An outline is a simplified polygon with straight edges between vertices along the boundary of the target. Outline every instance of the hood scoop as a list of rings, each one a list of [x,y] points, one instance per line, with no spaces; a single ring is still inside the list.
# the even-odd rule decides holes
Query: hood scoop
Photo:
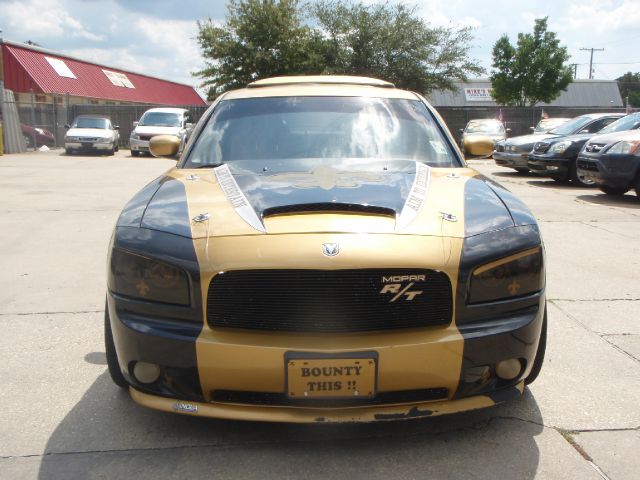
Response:
[[[320,203],[310,203],[286,205],[266,208],[262,213],[263,218],[280,215],[318,213],[350,213],[385,216],[396,219],[396,211],[391,208],[369,205],[345,203],[327,202]]]

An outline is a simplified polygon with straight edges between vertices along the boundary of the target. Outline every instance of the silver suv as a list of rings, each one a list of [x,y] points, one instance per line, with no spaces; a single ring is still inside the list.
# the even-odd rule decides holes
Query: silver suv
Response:
[[[192,130],[194,125],[190,123],[190,114],[188,110],[179,108],[153,108],[146,111],[142,116],[138,122],[134,122],[134,128],[131,133],[130,138],[130,146],[132,156],[138,156],[144,152],[149,152],[149,142],[152,137],[158,135],[173,135],[180,139],[180,147],[178,151],[178,155],[182,152]]]

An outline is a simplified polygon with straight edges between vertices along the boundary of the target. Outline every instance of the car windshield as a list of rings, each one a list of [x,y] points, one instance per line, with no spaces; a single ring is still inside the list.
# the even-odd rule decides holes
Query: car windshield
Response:
[[[178,127],[180,126],[180,118],[179,114],[175,113],[163,112],[146,112],[142,117],[139,123],[140,126],[155,126]]]
[[[587,116],[580,116],[572,119],[560,126],[550,131],[549,133],[557,135],[567,135],[572,134],[578,131],[587,124],[591,122],[594,118]]]
[[[537,132],[547,132],[567,122],[567,119],[544,119],[539,122],[534,131]]]
[[[402,159],[419,161],[434,166],[451,167],[460,165],[432,115],[422,102],[415,100],[355,97],[270,97],[220,101],[197,140],[184,166],[193,168],[236,161],[268,161],[288,159],[364,159],[379,160]]]
[[[612,123],[603,129],[598,132],[598,134],[604,134],[630,130],[640,128],[640,113],[633,113],[622,118]]]
[[[74,128],[102,129],[109,129],[109,120],[104,118],[98,118],[80,117],[75,120],[73,124]]]
[[[465,129],[464,133],[472,133],[495,134],[501,134],[505,132],[504,127],[501,122],[493,121],[487,122],[472,122],[468,123]]]

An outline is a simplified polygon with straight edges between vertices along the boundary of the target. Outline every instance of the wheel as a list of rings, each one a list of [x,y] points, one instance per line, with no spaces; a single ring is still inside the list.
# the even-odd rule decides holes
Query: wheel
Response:
[[[577,167],[577,159],[573,159],[570,163],[569,170],[569,177],[572,183],[581,186],[586,187],[590,187],[595,186],[595,183],[591,180],[585,178],[578,174]]]
[[[529,169],[524,167],[517,167],[519,168],[515,168],[516,172],[520,174],[527,174],[529,173]]]
[[[117,152],[119,151],[119,147],[118,143],[114,143],[114,151]]]
[[[115,152],[115,146],[111,146],[113,147],[111,149],[107,151],[107,153],[109,156],[113,156]]]
[[[136,157],[140,156],[140,152],[139,151],[131,150],[131,156]]]
[[[626,188],[620,188],[612,187],[605,185],[600,185],[599,188],[602,192],[608,195],[618,196],[623,195],[629,190]]]
[[[113,382],[119,387],[126,388],[129,386],[121,372],[113,339],[107,302],[105,302],[104,327],[105,347],[108,370]]]
[[[25,135],[23,135],[24,140],[26,145],[26,148],[31,148],[33,143],[32,140],[31,136]]]
[[[72,149],[68,148],[65,148],[65,152],[67,156],[68,154],[70,157],[73,153]]]
[[[636,193],[636,194],[640,199],[640,173],[639,173],[635,181],[635,185],[634,186]]]
[[[545,308],[543,322],[538,346],[532,368],[529,374],[525,379],[525,384],[529,385],[535,381],[539,374],[541,370],[544,360],[546,348],[547,334],[547,310],[545,304]]]

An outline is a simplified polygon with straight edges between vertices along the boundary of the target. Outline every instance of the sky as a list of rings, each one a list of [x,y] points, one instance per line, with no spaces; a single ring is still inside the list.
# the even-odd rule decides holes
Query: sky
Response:
[[[209,19],[224,23],[226,12],[226,0],[0,0],[0,27],[6,40],[17,42],[33,41],[46,48],[100,63],[196,86],[200,82],[190,74],[204,67],[197,40],[197,21]],[[510,0],[417,0],[400,2],[417,6],[417,14],[435,26],[469,26],[474,29],[471,56],[490,72],[492,46],[502,34],[507,34],[515,44],[518,32],[532,32],[535,18],[549,16],[549,29],[556,32],[571,56],[570,63],[577,63],[577,78],[589,78],[589,52],[580,48],[605,48],[594,53],[594,78],[614,79],[629,71],[640,72],[640,0],[538,0],[532,1]]]

